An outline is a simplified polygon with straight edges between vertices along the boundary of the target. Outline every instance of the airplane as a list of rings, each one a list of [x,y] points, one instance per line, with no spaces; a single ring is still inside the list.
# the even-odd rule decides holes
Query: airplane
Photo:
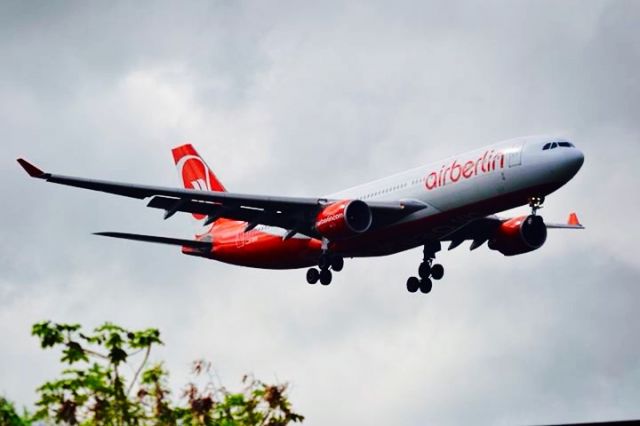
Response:
[[[164,210],[164,220],[179,212],[189,213],[204,226],[203,232],[190,239],[116,232],[99,232],[95,235],[180,246],[182,253],[242,266],[269,269],[307,268],[306,279],[309,284],[330,285],[333,272],[342,271],[345,258],[384,256],[423,246],[423,258],[416,275],[407,278],[406,287],[409,292],[430,293],[433,281],[443,279],[444,267],[434,261],[444,242],[449,242],[449,251],[470,240],[470,249],[475,250],[486,242],[489,248],[507,256],[519,255],[539,249],[545,243],[548,229],[584,229],[574,212],[570,214],[567,223],[546,223],[538,213],[546,197],[564,185],[576,175],[584,161],[584,154],[565,138],[550,136],[527,136],[504,141],[321,197],[292,197],[257,195],[229,192],[190,143],[172,148],[173,159],[183,182],[183,188],[160,187],[67,176],[45,172],[22,158],[17,160],[29,175],[49,182],[139,199],[151,198],[146,206]],[[496,213],[523,205],[531,207],[531,214],[501,219]]]

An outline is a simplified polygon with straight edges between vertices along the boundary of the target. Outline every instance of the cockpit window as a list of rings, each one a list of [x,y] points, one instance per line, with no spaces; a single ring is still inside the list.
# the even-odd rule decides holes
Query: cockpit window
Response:
[[[543,146],[542,150],[546,150],[553,149],[559,147],[563,147],[572,148],[576,147],[571,143],[566,141],[563,141],[559,142],[547,143]]]

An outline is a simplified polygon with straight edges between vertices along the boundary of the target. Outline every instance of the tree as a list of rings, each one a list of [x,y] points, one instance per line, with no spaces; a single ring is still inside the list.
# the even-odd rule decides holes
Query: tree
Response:
[[[13,403],[9,401],[3,397],[0,397],[0,425],[5,426],[28,426],[30,423],[28,419],[28,415],[26,413],[22,416],[18,414]]]
[[[194,362],[192,372],[195,378],[206,382],[200,386],[190,382],[186,387],[181,398],[186,404],[175,404],[167,385],[168,373],[161,364],[148,365],[153,346],[162,344],[159,331],[152,328],[133,332],[107,322],[90,333],[83,332],[79,324],[57,324],[46,321],[34,325],[31,333],[39,338],[42,348],[61,347],[61,363],[68,365],[58,379],[46,382],[38,388],[39,399],[32,419],[66,424],[118,426],[123,425],[259,425],[280,426],[303,421],[304,417],[292,411],[287,395],[287,384],[269,385],[248,376],[243,377],[244,390],[235,393],[230,392],[217,381],[211,371],[211,364],[201,360]],[[135,358],[138,365],[128,374],[123,374],[124,366],[131,365]]]

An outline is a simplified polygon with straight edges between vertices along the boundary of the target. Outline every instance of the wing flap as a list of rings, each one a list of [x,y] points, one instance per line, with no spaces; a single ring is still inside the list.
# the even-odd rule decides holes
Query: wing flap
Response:
[[[155,196],[148,202],[147,207],[156,208],[166,210],[170,210],[177,207],[176,211],[191,213],[195,213],[208,215],[218,213],[222,208],[222,204],[199,201],[187,200],[180,198],[159,196]]]
[[[213,218],[225,218],[270,226],[274,226],[288,229],[299,228],[301,233],[313,236],[316,234],[307,226],[300,225],[305,222],[303,214],[298,214],[290,208],[284,211],[277,211],[241,206],[228,206],[224,204],[190,200],[186,200],[180,204],[177,210],[183,212],[203,214]],[[154,196],[147,205],[149,207],[163,209],[168,211],[181,201],[182,199],[159,196]]]
[[[482,218],[476,219],[462,226],[453,232],[447,235],[442,238],[443,241],[451,241],[450,250],[457,247],[463,242],[467,240],[474,240],[476,246],[479,246],[486,241],[501,224],[502,220],[496,216],[488,216]]]

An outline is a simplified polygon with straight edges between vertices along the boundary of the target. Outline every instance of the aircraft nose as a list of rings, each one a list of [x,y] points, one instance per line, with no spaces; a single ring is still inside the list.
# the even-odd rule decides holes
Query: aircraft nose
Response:
[[[573,154],[572,162],[573,162],[575,169],[576,167],[576,172],[581,168],[584,162],[584,156],[583,152],[576,148],[575,147]]]
[[[566,169],[571,176],[573,176],[579,171],[582,166],[584,162],[584,154],[578,148],[574,148],[566,151],[565,154],[566,156],[564,161]]]

